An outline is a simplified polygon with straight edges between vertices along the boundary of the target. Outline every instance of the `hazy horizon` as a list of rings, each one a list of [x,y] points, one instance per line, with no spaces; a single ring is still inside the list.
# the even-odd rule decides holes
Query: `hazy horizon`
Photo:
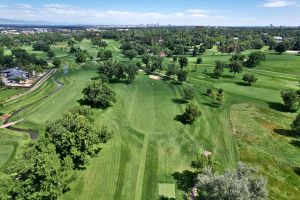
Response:
[[[99,25],[133,25],[157,23],[161,25],[183,25],[238,26],[264,26],[272,24],[275,26],[300,26],[300,0],[246,0],[242,2],[234,0],[223,2],[213,0],[209,1],[189,0],[184,1],[176,0],[172,1],[168,0],[161,1],[155,0],[142,2],[135,0],[119,1],[121,0],[111,1],[104,1],[88,0],[84,1],[76,0],[71,1],[69,0],[54,1],[50,0],[41,1],[31,0],[2,0],[0,3],[1,18],[12,20],[39,21],[55,24],[76,24]]]

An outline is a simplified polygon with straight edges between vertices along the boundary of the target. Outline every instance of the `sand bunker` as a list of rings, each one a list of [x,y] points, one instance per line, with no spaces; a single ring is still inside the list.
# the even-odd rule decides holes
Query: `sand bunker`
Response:
[[[161,77],[159,76],[153,75],[149,75],[150,78],[156,80],[161,80]]]

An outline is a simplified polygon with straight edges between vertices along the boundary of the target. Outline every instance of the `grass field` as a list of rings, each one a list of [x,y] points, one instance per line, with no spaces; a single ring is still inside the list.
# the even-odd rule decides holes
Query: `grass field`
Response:
[[[268,179],[271,199],[299,199],[299,177],[293,170],[293,166],[300,163],[299,144],[299,139],[277,133],[279,129],[288,129],[291,122],[296,114],[280,112],[280,90],[285,89],[297,89],[298,85],[300,70],[297,65],[300,61],[300,57],[286,54],[282,55],[269,54],[266,61],[254,69],[245,69],[243,73],[254,72],[258,78],[258,82],[252,87],[241,86],[241,80],[242,74],[233,77],[227,69],[222,79],[216,79],[211,76],[215,60],[228,60],[231,55],[223,55],[211,50],[203,54],[203,63],[194,71],[195,58],[189,58],[189,82],[183,85],[174,84],[172,81],[156,80],[151,79],[142,71],[132,84],[110,84],[117,95],[117,104],[105,110],[94,109],[95,125],[105,124],[114,131],[114,136],[108,143],[103,145],[103,149],[97,157],[91,160],[86,170],[78,172],[78,176],[71,186],[71,190],[61,198],[65,200],[108,199],[146,199],[157,199],[161,192],[170,194],[174,192],[172,188],[159,188],[165,184],[175,184],[172,173],[190,169],[190,162],[198,156],[202,150],[210,150],[221,163],[223,169],[233,168],[239,160],[256,165]],[[64,88],[54,95],[33,107],[23,111],[15,119],[24,118],[25,120],[16,127],[36,129],[42,134],[46,122],[60,117],[63,112],[77,104],[82,97],[81,92],[91,79],[97,76],[96,69],[73,66],[67,75],[63,75],[59,72],[53,75],[65,84]],[[198,121],[191,126],[184,125],[173,119],[184,111],[185,105],[179,103],[184,85],[189,84],[196,92],[196,98],[192,101],[201,109],[202,115]],[[10,141],[21,146],[28,141],[28,137],[5,130],[0,130],[0,144],[0,148],[4,153],[0,153],[0,168],[16,155],[14,152],[16,148]],[[25,97],[4,105],[0,112],[9,113],[21,106],[34,101],[58,87],[50,78],[41,88]],[[217,108],[212,106],[210,97],[204,95],[207,88],[217,89],[222,87],[225,91],[225,102],[223,106]],[[97,50],[88,40],[84,40],[78,45],[95,55]],[[65,44],[60,44],[53,47],[68,64],[72,58],[59,47]],[[113,49],[115,57],[122,57],[118,48],[120,43],[109,40],[109,49]],[[175,187],[175,199],[183,199],[184,194]]]

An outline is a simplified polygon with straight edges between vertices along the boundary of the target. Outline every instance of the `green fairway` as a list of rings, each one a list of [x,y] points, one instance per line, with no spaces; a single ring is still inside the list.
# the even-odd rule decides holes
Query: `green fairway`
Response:
[[[221,170],[234,168],[239,160],[258,166],[269,179],[269,184],[271,199],[279,199],[299,195],[299,178],[293,170],[292,166],[300,162],[299,148],[292,144],[298,144],[300,140],[290,137],[280,135],[275,129],[288,129],[295,115],[278,111],[276,105],[281,103],[280,90],[285,89],[297,89],[300,72],[297,65],[300,61],[300,56],[269,54],[266,61],[254,69],[246,69],[235,77],[226,68],[223,78],[217,79],[212,77],[215,59],[227,61],[232,55],[218,53],[214,48],[202,55],[203,62],[194,72],[195,58],[189,56],[189,82],[181,85],[175,83],[171,80],[153,80],[144,72],[140,72],[132,84],[118,83],[110,84],[117,96],[117,102],[106,110],[94,109],[95,126],[106,125],[114,132],[113,138],[103,147],[98,156],[92,159],[86,169],[78,172],[77,178],[71,185],[71,190],[61,198],[67,200],[122,199],[127,200],[156,200],[161,195],[183,199],[184,193],[177,188],[172,174],[180,171],[191,169],[190,164],[204,150],[210,151],[221,164]],[[0,111],[4,113],[10,113],[20,107],[32,103],[48,94],[59,87],[53,80],[57,79],[63,83],[64,87],[56,93],[31,107],[27,108],[11,120],[25,119],[15,127],[38,130],[40,134],[44,134],[45,122],[59,118],[67,110],[75,105],[79,105],[78,101],[82,98],[82,89],[94,78],[98,76],[96,68],[77,65],[73,62],[68,74],[63,75],[61,69],[48,80],[37,90],[14,101],[4,104]],[[16,156],[20,148],[29,141],[27,135],[0,129],[0,168]],[[183,88],[189,85],[195,89],[195,98],[192,102],[198,106],[202,114],[200,118],[192,125],[184,125],[175,119],[176,115],[182,114],[186,105],[180,103]],[[216,107],[212,104],[212,99],[204,94],[208,88],[215,89],[223,88],[225,92],[224,106]],[[52,46],[64,63],[68,63],[74,58],[67,53],[65,42]],[[242,75],[247,72],[255,72],[259,81],[250,87],[242,84]],[[88,51],[96,58],[98,48],[93,47],[89,39],[76,44]],[[121,58],[120,43],[112,40],[106,40],[115,57]],[[171,59],[166,58],[165,62],[169,63]]]
[[[11,131],[3,129],[0,129],[0,175],[3,168],[6,164],[14,159],[21,151],[25,144],[27,144],[29,140],[29,136],[25,134],[21,133],[18,133]]]

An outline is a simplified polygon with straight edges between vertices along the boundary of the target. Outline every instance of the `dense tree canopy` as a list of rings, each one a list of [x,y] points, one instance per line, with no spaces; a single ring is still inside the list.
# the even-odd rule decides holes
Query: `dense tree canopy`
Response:
[[[99,144],[107,141],[110,136],[110,133],[106,127],[98,128],[93,124],[92,116],[92,112],[90,108],[86,106],[79,106],[81,107],[76,107],[67,112],[63,114],[62,118],[58,119],[58,120],[47,123],[45,136],[55,147],[57,153],[62,161],[66,158],[70,158],[73,163],[75,168],[83,168],[91,157],[95,156],[99,152],[100,148]]]
[[[222,76],[224,72],[224,67],[225,69],[228,65],[223,61],[217,60],[216,62],[215,60],[216,67],[215,65],[214,73],[217,78],[223,77]]]
[[[182,70],[184,66],[185,68],[188,64],[188,60],[186,56],[183,56],[179,57],[179,61],[178,59],[180,66],[180,67]]]
[[[68,190],[68,186],[72,179],[72,169],[73,165],[69,157],[65,157],[62,161],[56,151],[55,146],[42,138],[33,143],[33,144],[26,149],[20,158],[15,160],[6,170],[7,176],[1,180],[0,187],[0,199],[6,200],[17,199],[44,199],[55,200]]]
[[[242,80],[248,83],[248,85],[251,85],[257,81],[257,79],[255,75],[253,74],[247,74],[249,73],[245,74],[244,75]]]
[[[113,58],[112,51],[110,50],[108,50],[104,49],[106,50],[100,50],[97,55],[97,58],[101,61],[106,61]]]
[[[225,199],[229,199],[236,200],[240,199],[251,200],[261,200],[268,199],[267,182],[264,178],[258,177],[255,173],[256,171],[249,167],[243,164],[239,164],[237,169],[233,171],[227,171],[221,175],[216,175],[209,170],[205,171],[198,176],[197,187],[199,196],[196,198],[200,200],[205,199],[210,200]]]
[[[234,77],[236,74],[237,73],[241,73],[243,70],[243,65],[241,61],[237,61],[236,60],[232,61],[229,65],[230,69],[230,72],[234,73]]]
[[[260,51],[255,51],[257,52],[253,52],[249,54],[248,59],[246,63],[247,66],[250,67],[254,67],[259,64],[263,61],[265,61],[266,57],[264,53]]]
[[[39,41],[35,42],[32,46],[35,51],[42,51],[46,52],[50,50],[50,47],[46,42],[42,41]]]
[[[184,88],[183,89],[183,99],[187,100],[191,100],[194,99],[195,94],[194,90],[190,87],[186,87]]]
[[[85,88],[84,88],[82,93],[84,94],[84,101],[90,105],[95,106],[99,106],[105,108],[110,106],[114,103],[116,102],[116,96],[114,92],[110,89],[107,83],[103,83],[100,79],[100,81],[94,81],[91,83]]]
[[[291,127],[293,131],[294,131],[297,136],[300,136],[300,114],[298,114],[295,120],[292,122]]]
[[[181,82],[187,81],[187,78],[188,72],[184,70],[180,69],[181,70],[177,70],[177,79],[180,83]]]
[[[280,54],[281,54],[286,51],[286,45],[285,47],[284,43],[278,43],[276,47],[275,46],[275,51]]]
[[[296,110],[296,106],[298,101],[299,101],[299,97],[298,97],[297,93],[293,92],[295,91],[289,90],[283,90],[281,93],[281,95],[283,102],[284,105],[287,110],[290,111]]]
[[[131,61],[125,61],[107,60],[109,61],[102,62],[98,67],[98,71],[100,74],[102,78],[108,79],[109,82],[119,82],[123,79],[125,79],[129,82],[131,82],[134,80],[138,70],[136,64]]]
[[[201,113],[197,106],[191,103],[189,104],[188,104],[184,112],[180,117],[180,120],[185,124],[193,124],[201,114]]]

